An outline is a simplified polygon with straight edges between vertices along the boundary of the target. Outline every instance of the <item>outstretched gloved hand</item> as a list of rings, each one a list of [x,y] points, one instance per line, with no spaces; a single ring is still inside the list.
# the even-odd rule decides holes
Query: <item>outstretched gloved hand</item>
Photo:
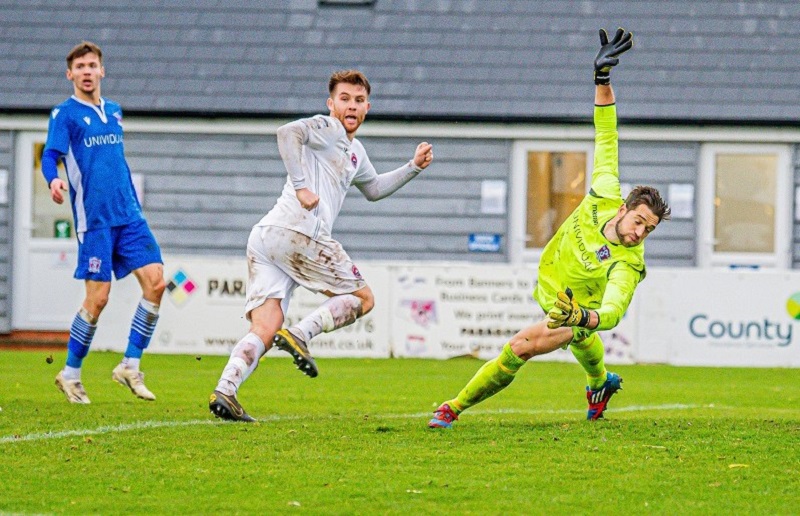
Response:
[[[610,84],[610,72],[611,68],[619,63],[618,56],[630,49],[633,45],[633,36],[632,32],[627,32],[622,28],[618,28],[613,39],[609,42],[605,29],[600,29],[599,34],[601,43],[601,47],[594,61],[595,75],[595,84],[604,85]]]

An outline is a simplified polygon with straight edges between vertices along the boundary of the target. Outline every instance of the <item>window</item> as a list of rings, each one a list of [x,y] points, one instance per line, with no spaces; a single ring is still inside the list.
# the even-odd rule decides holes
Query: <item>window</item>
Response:
[[[586,154],[578,152],[541,152],[528,152],[526,248],[543,248],[567,217],[578,205],[586,192]]]
[[[773,154],[737,154],[721,153],[716,156],[715,173],[715,218],[714,231],[715,237],[714,252],[739,252],[772,253],[775,249],[775,228],[774,222],[776,202],[777,164],[777,156]]]
[[[752,145],[729,146],[709,145],[704,148],[701,180],[702,184],[700,258],[700,266],[786,268],[790,262],[791,200],[789,150],[782,146]]]
[[[515,146],[511,220],[511,262],[536,261],[544,247],[572,211],[576,208],[588,191],[590,180],[588,165],[593,159],[593,144],[575,144],[517,142]]]

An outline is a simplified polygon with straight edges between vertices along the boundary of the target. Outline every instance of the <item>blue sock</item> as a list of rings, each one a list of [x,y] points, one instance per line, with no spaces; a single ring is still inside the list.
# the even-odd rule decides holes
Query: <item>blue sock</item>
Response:
[[[76,315],[71,326],[66,364],[67,366],[78,369],[81,367],[83,359],[87,356],[97,325],[86,320],[92,317],[82,308]]]
[[[157,322],[159,317],[158,314],[159,306],[152,303],[144,299],[141,299],[136,311],[133,319],[129,336],[129,342],[124,355],[127,358],[141,359],[144,350],[148,347]]]

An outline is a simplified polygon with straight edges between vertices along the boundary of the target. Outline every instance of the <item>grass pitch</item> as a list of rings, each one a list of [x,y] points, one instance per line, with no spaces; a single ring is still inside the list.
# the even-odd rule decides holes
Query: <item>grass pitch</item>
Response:
[[[240,401],[259,424],[221,423],[208,413],[207,402],[227,357],[146,355],[143,362],[147,385],[159,398],[154,402],[141,401],[109,378],[120,355],[92,352],[84,363],[83,381],[93,404],[85,406],[70,405],[52,382],[65,357],[40,351],[0,351],[0,477],[3,481],[0,512],[92,514],[268,514],[272,513],[381,514],[455,513],[460,514],[585,514],[589,513],[788,514],[797,512],[800,489],[800,371],[789,369],[725,369],[648,366],[612,367],[624,377],[624,390],[612,399],[606,421],[585,422],[584,378],[578,365],[531,361],[504,392],[466,412],[450,431],[431,431],[425,426],[436,404],[455,395],[482,363],[477,361],[319,359],[320,377],[310,380],[294,369],[288,358],[266,359],[240,391]]]

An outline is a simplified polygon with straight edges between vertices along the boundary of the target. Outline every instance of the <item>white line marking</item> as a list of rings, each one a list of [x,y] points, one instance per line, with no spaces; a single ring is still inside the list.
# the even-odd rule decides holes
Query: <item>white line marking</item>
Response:
[[[203,425],[226,424],[230,423],[213,419],[196,419],[184,421],[144,421],[126,424],[103,426],[93,429],[82,429],[34,433],[23,435],[11,435],[0,438],[0,444],[65,438],[117,433],[157,428],[168,428]],[[481,415],[520,414],[534,415],[539,414],[571,414],[576,413],[583,414],[586,409],[529,409],[492,409],[484,410],[470,410],[469,414]],[[640,405],[614,408],[613,412],[628,412],[678,410],[685,410],[701,408],[716,408],[712,405],[667,404],[650,406]],[[368,418],[383,419],[408,419],[427,418],[432,412],[405,414],[367,414]],[[288,421],[302,419],[307,416],[289,415],[273,415],[259,418],[260,422]],[[327,416],[327,419],[342,419],[358,417],[353,415]]]
[[[146,421],[129,424],[125,424],[99,427],[95,429],[83,429],[54,432],[35,433],[23,435],[13,435],[0,438],[0,443],[43,440],[54,439],[77,436],[85,436],[101,434],[122,432],[140,429],[188,426],[202,424],[210,424],[215,422],[212,420],[191,420],[187,421],[175,421],[171,422],[165,421]]]

